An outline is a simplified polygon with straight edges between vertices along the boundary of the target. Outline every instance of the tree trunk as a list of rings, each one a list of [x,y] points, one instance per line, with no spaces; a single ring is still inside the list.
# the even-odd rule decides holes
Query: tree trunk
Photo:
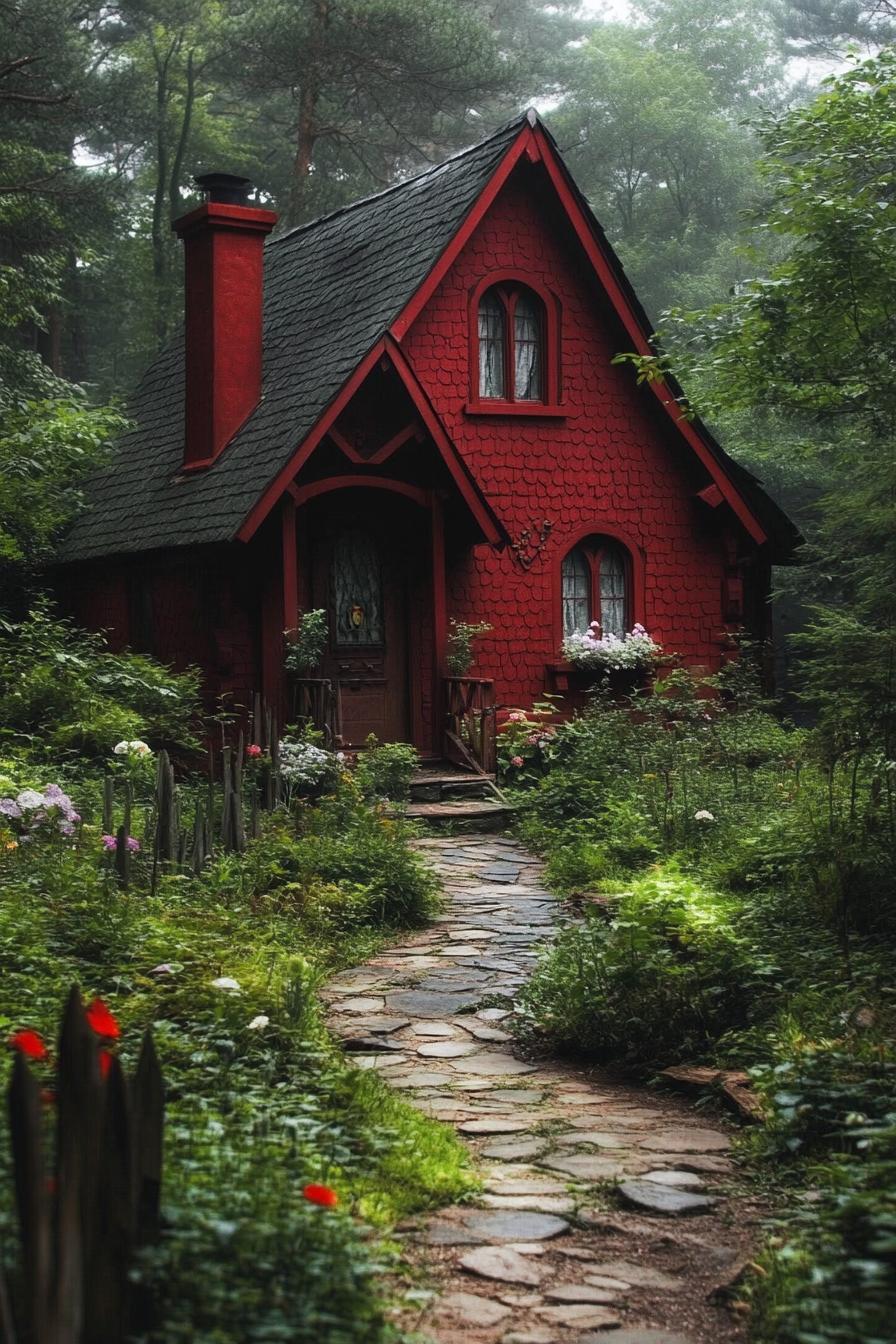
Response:
[[[289,200],[286,215],[286,222],[290,227],[302,223],[306,206],[308,183],[318,131],[316,116],[318,106],[325,31],[329,20],[329,0],[317,0],[314,6],[313,25],[308,44],[308,55],[299,97],[295,152]]]

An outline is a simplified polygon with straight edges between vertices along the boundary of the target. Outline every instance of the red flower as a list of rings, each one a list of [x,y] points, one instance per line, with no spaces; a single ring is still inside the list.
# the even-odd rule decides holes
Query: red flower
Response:
[[[88,1024],[97,1035],[105,1039],[118,1039],[121,1034],[121,1029],[113,1014],[101,999],[95,998],[88,1006],[86,1010],[86,1016]]]
[[[303,1188],[303,1197],[310,1202],[321,1206],[331,1208],[336,1206],[339,1202],[339,1196],[333,1189],[325,1185],[315,1184],[309,1184]]]
[[[16,1032],[9,1038],[9,1045],[28,1058],[40,1061],[48,1059],[48,1049],[41,1035],[33,1029],[24,1029]]]
[[[102,1048],[99,1053],[99,1061],[101,1077],[106,1080],[112,1066],[113,1056],[109,1050]]]
[[[256,758],[262,755],[263,751],[262,747],[256,744],[251,744],[247,746],[246,751],[247,756],[251,758]]]

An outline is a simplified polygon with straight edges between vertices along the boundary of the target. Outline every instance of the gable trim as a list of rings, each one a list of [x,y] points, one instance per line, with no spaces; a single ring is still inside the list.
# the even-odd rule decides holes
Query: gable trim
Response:
[[[644,356],[654,354],[649,338],[604,251],[607,244],[596,238],[592,222],[583,208],[560,157],[545,129],[538,123],[524,125],[455,235],[421,285],[391,325],[390,334],[398,343],[402,340],[454,263],[491,207],[513,170],[524,156],[531,163],[541,162],[546,171],[575,234],[636,351]],[[682,416],[680,406],[665,380],[659,379],[647,384],[674,427],[695,454],[752,540],[759,546],[768,540],[767,533],[699,431]]]
[[[487,542],[497,547],[507,543],[506,533],[453,444],[399,346],[387,334],[376,342],[287,462],[270,483],[248,514],[236,535],[238,541],[248,542],[285,492],[294,493],[293,479],[310,458],[369,374],[381,359],[387,359],[400,378],[425,429],[432,439],[454,483]]]

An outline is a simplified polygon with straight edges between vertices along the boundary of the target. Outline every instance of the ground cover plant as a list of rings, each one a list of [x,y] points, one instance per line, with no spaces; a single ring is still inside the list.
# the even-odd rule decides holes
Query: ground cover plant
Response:
[[[762,696],[746,655],[712,679],[673,669],[651,690],[622,699],[607,685],[595,690],[590,709],[563,724],[550,704],[512,713],[500,736],[504,776],[520,806],[520,832],[547,857],[549,876],[558,891],[581,898],[581,915],[546,953],[523,997],[523,1021],[552,1046],[625,1067],[646,1077],[671,1063],[704,1063],[749,1070],[765,1108],[765,1122],[751,1143],[757,1161],[767,1161],[800,1212],[768,1246],[754,1303],[755,1338],[765,1341],[875,1340],[896,1306],[892,1257],[894,1206],[884,1179],[891,1173],[896,1102],[896,1028],[892,766],[871,744],[833,751],[825,726],[810,730],[789,725]],[[799,1200],[806,1184],[818,1192],[808,1204]]]
[[[313,803],[305,797],[262,817],[261,833],[242,854],[219,853],[195,876],[169,865],[152,885],[151,749],[109,755],[106,765],[128,770],[133,793],[129,884],[123,890],[103,825],[101,776],[88,765],[64,790],[48,777],[43,751],[31,756],[22,746],[4,769],[0,858],[0,955],[4,968],[0,1032],[23,1049],[22,1030],[36,1031],[49,1046],[68,987],[75,982],[112,1011],[122,1034],[114,1046],[131,1064],[143,1030],[152,1027],[168,1090],[162,1240],[143,1254],[136,1271],[151,1297],[156,1321],[150,1340],[385,1340],[391,1337],[382,1277],[395,1263],[387,1237],[392,1223],[410,1211],[459,1197],[473,1184],[463,1150],[448,1129],[414,1112],[372,1075],[348,1068],[323,1026],[315,991],[324,975],[368,956],[394,928],[422,922],[434,905],[433,880],[409,847],[408,827],[363,800],[355,781],[337,769],[330,793]],[[0,1256],[7,1266],[15,1260],[8,1135],[1,1134]],[[52,1060],[33,1063],[52,1089]],[[122,817],[119,787],[113,831]]]

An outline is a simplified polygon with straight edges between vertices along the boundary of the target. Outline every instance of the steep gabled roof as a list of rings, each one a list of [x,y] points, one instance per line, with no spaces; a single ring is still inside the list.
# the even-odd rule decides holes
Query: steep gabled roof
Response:
[[[89,483],[90,508],[75,524],[60,550],[63,562],[165,547],[223,542],[251,536],[306,439],[356,371],[386,334],[401,338],[474,224],[523,153],[543,161],[580,240],[636,349],[648,352],[651,327],[616,255],[566,167],[549,132],[532,114],[525,114],[474,147],[412,179],[271,240],[265,250],[264,343],[263,392],[258,406],[211,469],[183,477],[184,366],[182,337],[159,355],[138,387],[129,411],[136,427],[122,438],[111,465]],[[786,560],[799,538],[794,527],[752,475],[729,458],[703,425],[675,419],[667,384],[652,386],[690,451],[697,455],[753,537],[770,540],[773,559]]]
[[[523,123],[518,118],[479,145],[406,182],[273,239],[265,247],[264,352],[263,392],[259,405],[210,470],[181,478],[184,416],[184,360],[182,335],[158,356],[139,385],[128,410],[135,427],[122,438],[108,467],[89,482],[89,508],[75,523],[59,552],[65,561],[175,546],[231,541],[257,499],[314,426],[317,419],[428,274],[483,189]]]

